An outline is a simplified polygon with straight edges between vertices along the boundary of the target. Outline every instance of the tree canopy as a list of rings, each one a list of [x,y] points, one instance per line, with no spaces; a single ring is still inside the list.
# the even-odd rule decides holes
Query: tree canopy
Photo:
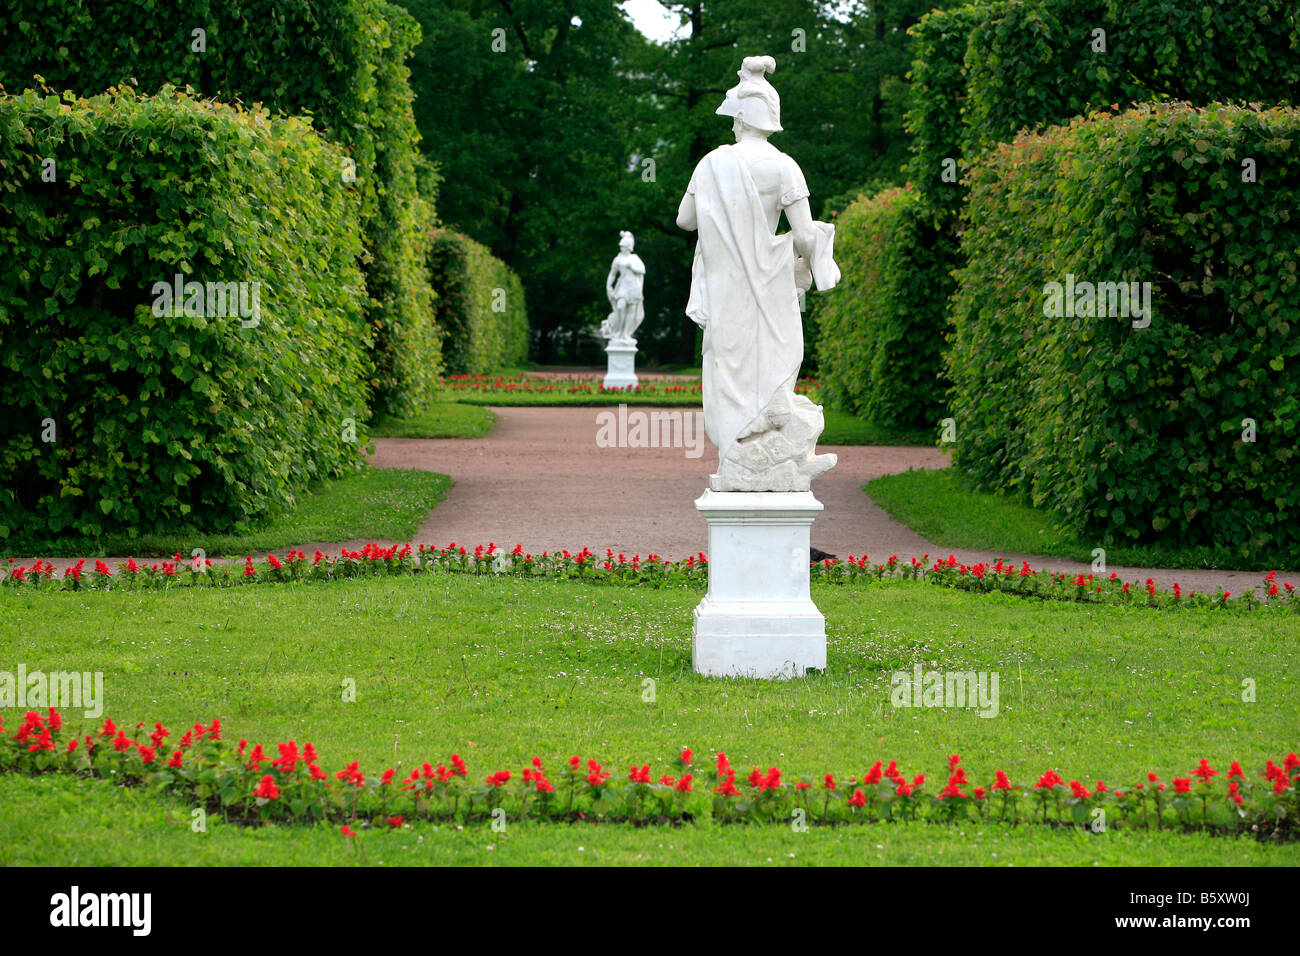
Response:
[[[587,333],[606,312],[602,286],[622,228],[631,230],[648,268],[645,321],[638,338],[652,359],[690,363],[695,359],[695,329],[684,314],[694,236],[675,227],[675,210],[696,162],[712,148],[731,139],[729,122],[714,113],[745,55],[772,54],[778,62],[773,82],[782,95],[784,132],[774,141],[806,170],[816,210],[836,209],[865,186],[899,182],[907,148],[902,125],[909,57],[906,30],[933,4],[912,0],[824,4],[808,0],[702,0],[664,5],[682,24],[675,39],[659,44],[646,39],[611,0],[403,0],[425,31],[412,65],[416,117],[426,154],[440,166],[439,212],[443,221],[473,236],[516,269],[527,289],[537,357],[547,361],[594,360],[596,344]]]

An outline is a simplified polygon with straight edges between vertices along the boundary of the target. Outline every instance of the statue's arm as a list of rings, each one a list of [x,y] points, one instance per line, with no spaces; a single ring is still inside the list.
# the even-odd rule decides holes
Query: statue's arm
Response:
[[[796,255],[803,257],[811,257],[816,251],[816,233],[808,199],[803,197],[785,208],[786,219],[794,236],[794,246]]]
[[[690,231],[695,231],[698,226],[694,193],[688,192],[683,197],[679,206],[676,221],[679,228]]]

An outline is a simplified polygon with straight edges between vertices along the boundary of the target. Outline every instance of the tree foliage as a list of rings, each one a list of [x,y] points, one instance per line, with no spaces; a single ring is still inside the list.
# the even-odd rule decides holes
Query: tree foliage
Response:
[[[413,64],[417,119],[425,150],[442,168],[441,218],[484,243],[518,271],[528,291],[539,358],[599,358],[594,340],[584,335],[607,311],[602,284],[622,228],[632,230],[647,268],[646,313],[638,339],[657,359],[690,362],[695,358],[695,328],[684,315],[694,236],[675,227],[675,211],[695,165],[706,152],[731,138],[729,121],[714,113],[745,55],[771,53],[778,61],[774,82],[782,96],[787,132],[773,140],[805,168],[817,204],[837,200],[873,179],[897,183],[906,151],[902,122],[909,40],[905,31],[931,5],[917,0],[839,5],[835,14],[812,0],[779,0],[761,4],[724,0],[665,4],[681,23],[677,38],[661,45],[645,40],[609,0],[560,4],[547,0],[404,0],[426,33]]]

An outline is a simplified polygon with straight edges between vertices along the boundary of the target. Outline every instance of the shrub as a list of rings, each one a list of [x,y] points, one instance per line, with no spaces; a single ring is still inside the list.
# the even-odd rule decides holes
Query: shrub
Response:
[[[359,443],[340,440],[345,420],[366,418],[364,378],[369,375],[357,190],[336,175],[344,155],[304,122],[196,100],[165,88],[157,97],[139,97],[128,90],[87,100],[28,92],[0,101],[0,326],[0,390],[7,402],[0,424],[0,537],[48,537],[66,529],[91,537],[112,529],[133,533],[194,523],[209,531],[227,530],[292,500],[309,481],[360,465]],[[176,274],[200,283],[244,282],[249,306],[255,291],[260,309],[222,318],[221,307],[167,309],[155,284],[171,285]]]
[[[312,115],[330,137],[348,147],[361,197],[366,256],[364,263],[375,369],[370,383],[378,410],[404,413],[431,399],[436,387],[439,360],[430,289],[422,270],[430,211],[417,195],[415,165],[417,140],[405,59],[420,41],[419,25],[403,9],[381,0],[105,0],[92,4],[52,4],[42,0],[9,0],[0,10],[0,34],[10,40],[0,48],[0,83],[10,92],[30,87],[38,74],[54,88],[90,96],[129,82],[150,93],[167,84],[192,87],[208,97],[261,105],[287,113]],[[106,28],[105,24],[132,24],[129,30]],[[334,175],[345,173],[342,156]]]
[[[527,359],[529,329],[524,292],[518,277],[507,265],[492,256],[486,247],[459,233],[442,228],[431,231],[429,274],[438,292],[437,320],[448,339],[445,350],[447,370],[454,374],[484,374],[520,364]]]
[[[905,124],[913,139],[909,176],[927,200],[945,206],[961,200],[961,190],[939,178],[944,158],[972,160],[994,144],[1012,139],[1022,129],[1036,130],[1112,104],[1121,109],[1134,102],[1174,99],[1203,104],[1218,101],[1294,104],[1300,92],[1300,23],[1289,0],[1188,4],[1171,0],[998,0],[931,12],[912,28],[915,57],[910,74],[912,101]],[[1095,49],[1097,28],[1105,31],[1104,49]]]
[[[1300,37],[1292,0],[1240,0],[1189,5],[1183,0],[1039,0],[1031,3],[1011,2],[988,5],[974,25],[965,53],[969,99],[964,112],[963,152],[971,159],[995,143],[1011,140],[1020,129],[1035,130],[1114,103],[1120,109],[1139,101],[1178,99],[1200,104],[1226,100],[1272,104],[1295,103],[1300,89]]]
[[[966,104],[966,76],[964,61],[970,33],[986,14],[983,7],[970,5],[946,10],[932,10],[908,31],[913,38],[914,59],[909,74],[911,102],[904,125],[912,138],[907,174],[925,200],[939,209],[956,210],[964,194],[958,182],[943,179],[944,160],[959,160],[962,137],[962,114]]]
[[[945,305],[953,283],[947,271],[954,241],[947,231],[936,227],[915,190],[894,188],[870,197],[861,197],[836,218],[836,258],[844,277],[834,291],[818,298],[815,314],[818,338],[819,378],[826,401],[834,408],[847,411],[883,426],[936,428],[942,410],[946,385],[941,351],[945,333]]]
[[[1300,471],[1296,463],[1300,427],[1300,341],[1294,331],[1300,312],[1300,158],[1293,147],[1300,135],[1300,112],[1290,107],[1265,110],[1161,104],[1057,127],[995,150],[973,168],[964,250],[968,256],[953,303],[953,413],[957,420],[956,463],[982,487],[1015,486],[1037,505],[1052,509],[1071,532],[1096,534],[1098,540],[1163,541],[1178,545],[1239,542],[1241,555],[1279,566],[1300,559]],[[1047,281],[1065,283],[1071,274],[1081,281],[1150,281],[1153,309],[1148,328],[1133,328],[1131,318],[1044,316]],[[1258,182],[1245,181],[1247,158],[1257,164]]]

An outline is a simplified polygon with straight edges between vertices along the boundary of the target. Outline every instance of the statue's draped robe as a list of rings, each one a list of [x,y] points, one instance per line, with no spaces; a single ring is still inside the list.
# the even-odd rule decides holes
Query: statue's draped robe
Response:
[[[643,286],[646,269],[644,263],[637,254],[629,253],[623,263],[613,293],[615,301],[615,311],[611,313],[609,326],[618,334],[629,338],[633,336],[644,319]],[[617,304],[620,299],[625,301],[621,310]],[[619,268],[619,256],[615,260],[614,267]]]
[[[698,234],[687,315],[705,330],[702,377],[706,432],[724,460],[736,437],[761,414],[781,385],[793,382],[803,359],[803,333],[794,270],[793,234],[774,235],[765,217],[762,201],[745,157],[731,146],[723,146],[707,155],[694,172],[693,183]]]

